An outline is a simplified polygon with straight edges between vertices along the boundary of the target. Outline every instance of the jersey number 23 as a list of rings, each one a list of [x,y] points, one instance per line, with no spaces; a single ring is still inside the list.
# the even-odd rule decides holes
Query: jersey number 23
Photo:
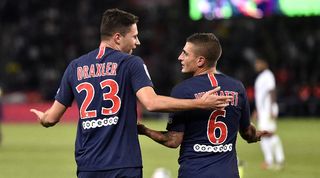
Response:
[[[100,82],[100,88],[103,89],[107,87],[109,88],[109,92],[105,93],[103,93],[102,98],[104,100],[109,100],[112,102],[112,106],[108,108],[102,107],[101,110],[101,114],[104,115],[112,115],[116,114],[119,110],[121,105],[121,101],[118,95],[119,87],[116,81],[111,79],[107,79]],[[88,110],[88,108],[92,101],[95,95],[95,91],[94,87],[91,83],[85,82],[83,82],[76,87],[77,92],[79,93],[85,90],[86,94],[86,95],[84,100],[81,105],[80,110],[80,118],[83,119],[92,118],[97,117],[97,110]]]

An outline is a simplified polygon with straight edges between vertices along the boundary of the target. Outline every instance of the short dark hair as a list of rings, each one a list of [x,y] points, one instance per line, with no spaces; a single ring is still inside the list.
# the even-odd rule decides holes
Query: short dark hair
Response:
[[[122,35],[126,35],[128,33],[129,29],[130,26],[137,23],[139,19],[138,17],[132,14],[125,11],[115,8],[113,9],[109,9],[104,12],[102,17],[100,29],[100,33],[101,39],[109,38],[110,37],[114,34],[118,32]]]
[[[222,49],[218,38],[212,33],[195,33],[187,38],[187,42],[189,42],[195,45],[196,47],[196,52],[195,50],[196,55],[200,55],[206,58],[209,66],[215,66],[222,53]]]
[[[255,60],[259,60],[264,62],[268,64],[271,62],[269,57],[267,57],[267,55],[263,53],[259,52],[256,52],[256,56]]]

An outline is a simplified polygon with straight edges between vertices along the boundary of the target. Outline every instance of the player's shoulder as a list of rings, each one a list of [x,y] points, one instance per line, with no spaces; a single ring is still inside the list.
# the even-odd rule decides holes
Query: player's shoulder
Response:
[[[274,76],[273,72],[269,69],[265,69],[265,70],[259,73],[259,75],[258,75],[256,80],[259,81],[260,81],[264,83],[266,81],[273,81],[275,77]]]
[[[174,86],[171,91],[171,95],[175,97],[182,98],[184,98],[188,96],[193,96],[195,91],[202,90],[203,90],[203,87],[205,87],[205,77],[202,76],[204,75],[198,75],[200,76],[195,76],[185,79]]]
[[[269,69],[267,69],[263,71],[263,74],[267,76],[268,77],[274,77],[274,75],[272,71]]]
[[[192,81],[191,78],[187,78],[189,79],[186,79],[177,84],[172,88],[171,92],[171,96],[177,97],[179,98],[184,96],[185,94],[185,92],[188,88],[189,87],[193,85],[190,85],[190,81]]]
[[[108,48],[108,51],[104,52],[106,53],[106,55],[102,57],[109,61],[111,59],[118,62],[119,63],[124,62],[139,63],[143,62],[143,60],[138,56],[137,56],[130,54],[125,53],[118,50],[113,50],[115,49]],[[73,65],[81,64],[86,63],[92,63],[92,60],[97,58],[98,52],[99,54],[99,49],[95,49],[71,61],[70,64]],[[109,59],[107,59],[108,57]]]
[[[231,85],[240,86],[242,87],[243,85],[243,83],[239,80],[235,78],[230,76],[223,73],[219,73],[215,74],[216,79],[217,77],[218,82],[225,83],[227,83]]]
[[[240,93],[245,93],[246,90],[242,82],[239,80],[233,77],[220,73],[222,74],[217,74],[216,77],[218,84],[221,88],[221,90],[225,90],[234,91]]]
[[[180,90],[186,88],[186,87],[191,85],[192,87],[192,83],[195,81],[195,77],[193,77],[185,79],[174,86],[172,90]]]
[[[259,76],[267,77],[272,76],[274,75],[272,71],[270,69],[266,69],[264,70],[259,73]]]
[[[142,58],[138,56],[130,54],[124,54],[126,55],[125,60],[127,60],[129,62],[133,62],[144,63]]]
[[[116,50],[114,50],[112,58],[113,57],[114,57],[118,59],[120,61],[118,62],[133,63],[143,63],[143,61],[141,57],[134,55],[126,53]]]
[[[71,61],[70,64],[74,65],[76,64],[83,63],[87,61],[98,52],[98,49],[94,49],[96,50],[93,50],[76,58]]]

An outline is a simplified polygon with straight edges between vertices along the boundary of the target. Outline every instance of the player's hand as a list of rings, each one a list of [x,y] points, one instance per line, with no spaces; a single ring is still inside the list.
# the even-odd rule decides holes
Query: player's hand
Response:
[[[256,135],[254,139],[246,141],[249,143],[252,143],[257,142],[261,140],[261,137],[269,137],[273,135],[273,133],[268,131],[262,130],[264,131],[256,131]]]
[[[143,135],[145,135],[147,128],[145,127],[146,126],[138,122],[137,124],[138,134]]]
[[[220,89],[220,87],[219,86],[214,89],[207,92],[200,98],[203,101],[204,105],[204,109],[217,110],[221,110],[228,106],[230,101],[232,100],[232,96],[218,96],[217,93]]]
[[[37,118],[41,125],[45,127],[49,127],[51,125],[46,124],[43,120],[45,113],[41,111],[34,109],[30,109],[30,112],[34,113],[37,117]]]
[[[273,132],[262,130],[264,131],[257,131],[256,133],[257,137],[261,138],[262,137],[269,137],[273,135],[274,133]],[[260,140],[261,139],[257,140],[260,141]]]
[[[37,117],[38,121],[42,122],[41,121],[41,117],[42,119],[44,115],[44,112],[34,109],[30,109],[30,112],[34,113]]]

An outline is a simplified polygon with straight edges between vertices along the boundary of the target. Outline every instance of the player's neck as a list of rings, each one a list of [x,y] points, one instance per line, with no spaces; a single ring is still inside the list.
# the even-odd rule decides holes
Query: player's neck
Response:
[[[101,41],[100,44],[99,48],[107,47],[112,49],[121,51],[119,46],[114,43],[110,41]]]
[[[217,72],[216,67],[211,67],[213,68],[204,68],[200,69],[193,74],[193,76],[201,75],[209,73],[216,73]]]

